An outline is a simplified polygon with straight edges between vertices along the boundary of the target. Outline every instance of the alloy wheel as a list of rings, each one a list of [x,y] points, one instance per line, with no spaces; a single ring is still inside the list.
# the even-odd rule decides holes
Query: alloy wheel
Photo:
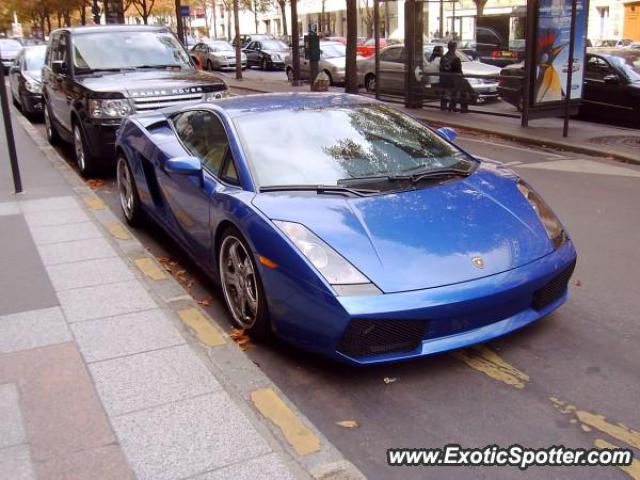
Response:
[[[375,92],[376,86],[376,80],[375,76],[371,76],[367,79],[366,86],[366,90],[371,93],[374,92]]]
[[[135,204],[135,200],[133,190],[133,184],[129,168],[128,167],[124,158],[120,157],[117,163],[117,184],[121,206],[126,217],[130,222],[133,217],[133,215]]]
[[[76,160],[79,168],[82,173],[86,170],[86,158],[84,150],[84,146],[80,129],[77,125],[74,125],[73,130],[73,143]]]
[[[247,330],[253,327],[256,322],[258,314],[259,293],[255,270],[250,257],[243,243],[233,235],[229,235],[224,240],[220,250],[219,264],[223,290],[226,302],[236,323]]]

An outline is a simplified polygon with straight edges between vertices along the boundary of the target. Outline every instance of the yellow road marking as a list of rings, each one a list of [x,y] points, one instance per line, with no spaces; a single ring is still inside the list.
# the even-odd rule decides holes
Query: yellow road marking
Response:
[[[89,208],[97,210],[101,210],[105,208],[106,207],[103,201],[98,197],[94,195],[90,195],[92,196],[84,196],[83,199],[85,203]]]
[[[118,222],[114,221],[109,223],[106,225],[109,232],[115,237],[122,240],[127,240],[131,238],[129,234],[125,228]]]
[[[199,340],[203,343],[210,346],[217,346],[225,344],[225,340],[219,329],[210,323],[204,315],[198,310],[194,308],[191,308],[178,311],[178,315],[184,323],[190,327],[196,334]]]
[[[303,424],[299,417],[294,414],[291,410],[271,388],[257,389],[251,393],[251,399],[260,413],[271,421],[280,428],[286,439],[289,443],[299,455],[306,455],[320,450],[320,442],[317,436]]]
[[[634,459],[631,465],[627,466],[619,466],[619,468],[627,473],[632,479],[636,480],[640,480],[640,461]],[[612,449],[619,448],[613,444],[602,439],[595,439],[594,444],[597,448],[604,449]]]
[[[454,352],[451,354],[457,359],[464,362],[470,367],[506,384],[522,390],[529,380],[529,376],[504,360],[498,355],[487,347],[479,345],[471,348]]]
[[[167,278],[165,273],[155,261],[150,258],[140,258],[134,260],[135,265],[142,271],[144,275],[154,280],[161,280]]]
[[[554,397],[550,397],[550,399],[557,409],[563,414],[574,415],[577,420],[581,423],[581,427],[586,431],[595,429],[612,437],[634,448],[640,449],[640,432],[634,430],[622,424],[614,424],[607,421],[604,415],[596,414],[583,410],[579,410],[573,405],[567,403]]]

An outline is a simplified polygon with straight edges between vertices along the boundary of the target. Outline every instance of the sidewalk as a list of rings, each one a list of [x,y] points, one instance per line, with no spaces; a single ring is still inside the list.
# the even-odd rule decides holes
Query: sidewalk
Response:
[[[0,479],[124,480],[129,479],[233,479],[362,478],[360,473],[314,428],[210,318],[171,276],[167,275],[143,247],[27,122],[13,115],[13,121],[25,193],[14,196],[2,124],[0,139],[0,414]]]
[[[422,120],[435,125],[448,126],[515,140],[522,142],[553,147],[590,155],[610,157],[628,163],[640,164],[640,130],[595,123],[571,119],[568,138],[562,138],[563,118],[552,118],[531,120],[527,128],[520,127],[520,119],[475,113],[462,114],[451,112],[443,112],[436,108],[407,109],[397,104],[399,108]],[[223,73],[222,75],[231,89],[248,93],[287,92],[309,92],[309,84],[298,87],[291,86],[285,79],[279,80],[248,79],[236,80],[233,74]],[[343,87],[331,87],[329,91],[344,92]]]

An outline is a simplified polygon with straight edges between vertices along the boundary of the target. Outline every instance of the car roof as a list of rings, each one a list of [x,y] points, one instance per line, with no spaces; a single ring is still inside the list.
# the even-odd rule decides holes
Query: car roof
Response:
[[[74,34],[97,33],[105,32],[134,31],[169,31],[169,27],[163,26],[137,25],[124,25],[120,24],[118,25],[97,25],[87,26],[67,27],[54,30],[52,34],[58,31],[68,31]]]
[[[293,93],[280,93],[262,94],[231,97],[219,100],[212,104],[225,112],[229,117],[234,118],[247,114],[264,113],[264,112],[293,110],[307,108],[319,108],[324,107],[358,105],[375,103],[376,102],[363,96],[338,93],[326,93],[297,92]]]

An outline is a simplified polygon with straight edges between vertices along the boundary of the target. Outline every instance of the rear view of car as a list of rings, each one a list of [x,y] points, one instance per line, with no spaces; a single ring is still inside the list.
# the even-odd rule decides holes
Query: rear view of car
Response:
[[[46,51],[46,45],[38,45],[40,46],[25,47],[19,52],[14,65],[10,69],[9,73],[11,92],[14,102],[22,110],[25,115],[29,116],[42,113],[43,106],[42,89],[42,78],[41,74]]]
[[[17,40],[11,39],[6,39],[0,38],[0,54],[2,66],[5,69],[5,73],[7,73],[9,69],[13,64],[16,57],[22,46]]]

